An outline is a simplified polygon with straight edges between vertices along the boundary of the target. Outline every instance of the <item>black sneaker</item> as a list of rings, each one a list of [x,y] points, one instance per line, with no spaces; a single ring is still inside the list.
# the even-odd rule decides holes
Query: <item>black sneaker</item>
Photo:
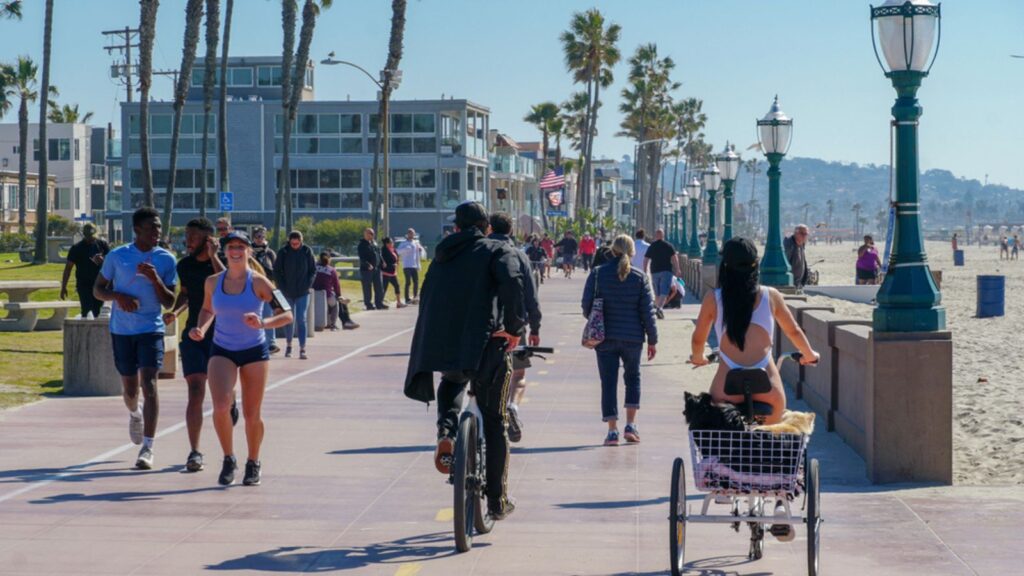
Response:
[[[193,449],[188,456],[186,464],[186,470],[189,472],[197,472],[204,469],[203,454]]]
[[[522,434],[522,424],[518,414],[518,408],[510,406],[508,409],[508,437],[510,442],[515,443],[521,442]]]
[[[225,456],[224,459],[222,469],[218,479],[219,484],[225,486],[233,484],[236,470],[237,470],[237,462],[234,456]]]
[[[249,486],[259,485],[261,482],[261,463],[250,459],[246,463],[243,484]]]
[[[269,353],[271,354],[275,354],[281,352],[281,348],[275,344],[270,344],[269,349]]]
[[[509,497],[504,500],[504,506],[502,506],[497,502],[489,502],[488,507],[488,516],[496,521],[504,520],[514,512],[515,508],[515,500]]]
[[[239,419],[239,411],[237,405],[237,399],[233,399],[233,401],[230,410],[230,414],[233,426],[236,425]]]
[[[663,310],[660,308],[656,308],[656,315],[658,319],[664,319],[665,317]]]

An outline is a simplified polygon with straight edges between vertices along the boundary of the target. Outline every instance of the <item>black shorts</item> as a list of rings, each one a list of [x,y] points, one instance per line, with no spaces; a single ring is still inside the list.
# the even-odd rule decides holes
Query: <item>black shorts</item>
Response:
[[[856,270],[856,278],[859,280],[877,280],[878,275],[877,271],[873,270],[869,270],[858,268]]]
[[[194,374],[205,374],[207,371],[208,362],[212,352],[212,336],[198,342],[186,337],[179,342],[179,350],[183,371],[183,375],[187,377]]]
[[[149,333],[148,334],[128,335],[111,334],[114,359],[116,369],[121,376],[136,376],[140,368],[153,368],[158,370],[163,366],[164,350],[164,333]]]
[[[253,347],[238,351],[227,350],[213,342],[210,357],[218,356],[226,358],[240,368],[248,364],[263,361],[269,361],[270,357],[269,348],[269,343],[265,341],[261,344]]]

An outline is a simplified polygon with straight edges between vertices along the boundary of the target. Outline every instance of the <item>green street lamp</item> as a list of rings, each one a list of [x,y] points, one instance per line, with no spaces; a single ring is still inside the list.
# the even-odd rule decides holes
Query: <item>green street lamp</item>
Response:
[[[724,222],[722,240],[724,242],[732,238],[733,218],[733,186],[738,174],[741,159],[733,147],[727,143],[724,150],[715,160],[724,185],[723,195],[724,203]]]
[[[922,110],[916,97],[923,78],[927,76],[934,61],[941,35],[940,5],[934,5],[927,0],[889,0],[879,7],[871,7],[872,35],[876,58],[897,92],[897,98],[891,110],[894,119],[896,159],[895,172],[895,218],[893,234],[894,241],[888,271],[877,295],[877,306],[873,314],[873,329],[885,332],[937,331],[945,329],[945,309],[940,306],[941,296],[931,276],[922,236],[919,212],[918,123]],[[879,57],[879,43],[884,59]]]
[[[716,208],[717,204],[716,193],[721,184],[721,176],[718,167],[714,164],[712,164],[703,171],[703,181],[708,197],[708,223],[707,238],[704,252],[703,261],[706,264],[717,265],[719,260],[719,253],[717,241],[717,219]]]
[[[760,266],[761,283],[770,286],[780,287],[793,286],[793,277],[790,266],[783,252],[780,219],[780,180],[781,172],[778,166],[790,147],[792,132],[792,120],[780,109],[777,94],[770,110],[765,117],[757,121],[760,145],[769,163],[767,175],[769,179],[769,224],[766,242],[765,253]]]
[[[690,241],[687,253],[688,257],[692,259],[701,259],[701,250],[697,232],[698,226],[698,199],[701,192],[701,182],[694,176],[691,181],[686,187],[684,194],[688,197],[691,210],[691,232]]]
[[[678,227],[679,223],[678,218],[678,211],[674,209],[674,205],[670,205],[669,210],[671,215],[670,242],[675,248],[678,244]]]
[[[681,233],[679,249],[679,253],[687,254],[689,250],[689,243],[687,239],[687,227],[686,223],[687,217],[687,209],[689,204],[690,198],[684,188],[683,194],[677,197],[678,211],[681,223]]]

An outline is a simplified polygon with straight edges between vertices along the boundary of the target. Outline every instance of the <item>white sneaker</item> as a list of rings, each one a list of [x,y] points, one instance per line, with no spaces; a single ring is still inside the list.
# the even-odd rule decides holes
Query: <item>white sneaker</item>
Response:
[[[135,413],[130,413],[129,428],[129,435],[132,443],[138,445],[142,443],[143,439],[143,417],[142,417],[141,408],[137,416]]]
[[[154,458],[152,448],[144,446],[140,451],[136,463],[136,468],[142,470],[149,470],[153,468]]]

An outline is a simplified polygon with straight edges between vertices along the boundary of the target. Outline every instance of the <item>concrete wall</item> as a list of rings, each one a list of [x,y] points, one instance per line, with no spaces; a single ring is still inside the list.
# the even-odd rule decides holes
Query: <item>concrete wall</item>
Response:
[[[872,329],[868,326],[854,325],[836,326],[834,338],[837,351],[836,385],[838,409],[834,414],[835,431],[863,457],[867,459],[866,433],[868,413],[868,380],[870,372],[868,364],[869,344]]]

